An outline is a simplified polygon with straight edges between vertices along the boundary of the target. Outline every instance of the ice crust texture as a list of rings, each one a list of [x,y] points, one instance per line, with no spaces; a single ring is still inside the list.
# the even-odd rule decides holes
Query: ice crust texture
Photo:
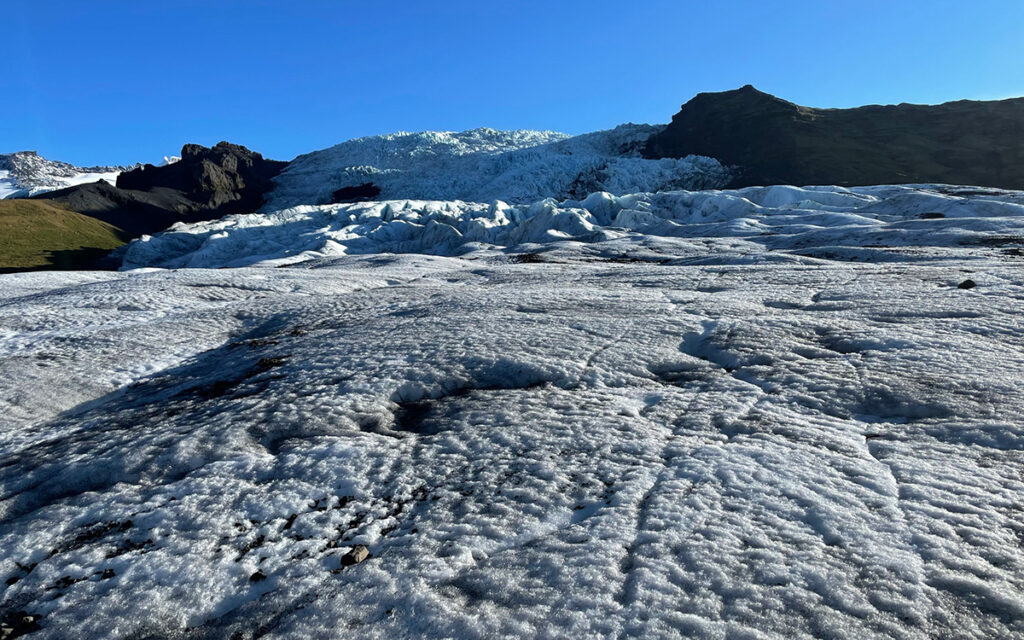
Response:
[[[415,637],[1024,638],[1024,399],[1022,194],[931,185],[858,189],[780,187],[729,192],[643,194],[524,205],[400,202],[300,208],[180,228],[131,245],[132,266],[292,266],[5,275],[0,297],[0,609],[40,615],[36,638],[410,638]],[[356,545],[367,545],[369,559],[343,568],[340,558]]]
[[[610,130],[574,136],[548,131],[505,131],[483,128],[462,132],[400,133],[354,139],[326,149],[297,157],[275,181],[276,185],[262,211],[273,211],[303,204],[329,203],[335,189],[371,182],[382,189],[381,198],[411,198],[425,200],[503,201],[525,203],[548,197],[558,198],[583,197],[595,191],[607,191],[619,194],[674,189],[698,189],[725,186],[732,173],[714,159],[696,156],[655,160],[640,158],[639,150],[650,136],[664,126],[626,124]]]

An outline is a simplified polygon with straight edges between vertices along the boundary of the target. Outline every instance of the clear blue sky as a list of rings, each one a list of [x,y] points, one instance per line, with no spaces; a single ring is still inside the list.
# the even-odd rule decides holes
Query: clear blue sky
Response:
[[[214,1],[167,0],[93,1],[4,0],[0,16],[5,41],[0,59],[0,152],[34,148],[48,157],[83,164],[156,161],[190,141],[208,145],[226,138],[282,160],[354,137],[403,130],[459,130],[476,127],[552,129],[575,133],[605,128],[624,122],[666,122],[695,92],[731,89],[747,83],[789,100],[810,106],[839,107],[898,102],[935,103],[959,98],[992,99],[1024,95],[1024,3],[1020,0],[909,0],[523,1]]]

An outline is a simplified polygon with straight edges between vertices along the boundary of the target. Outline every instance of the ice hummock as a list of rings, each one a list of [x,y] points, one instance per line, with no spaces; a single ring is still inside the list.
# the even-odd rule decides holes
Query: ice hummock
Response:
[[[261,264],[279,265],[341,256],[375,253],[417,253],[452,256],[483,249],[514,251],[523,244],[551,248],[568,242],[590,244],[597,250],[614,251],[615,242],[666,244],[662,258],[707,256],[707,244],[714,243],[759,260],[793,256],[839,257],[852,260],[913,260],[920,247],[940,247],[951,255],[961,255],[996,238],[1024,238],[1024,193],[995,190],[981,190],[939,185],[900,185],[869,187],[754,187],[731,191],[685,191],[615,195],[597,192],[583,199],[558,202],[550,198],[527,204],[403,200],[332,205],[306,205],[269,213],[231,216],[215,221],[173,227],[168,231],[136,240],[123,252],[124,268],[234,267]]]

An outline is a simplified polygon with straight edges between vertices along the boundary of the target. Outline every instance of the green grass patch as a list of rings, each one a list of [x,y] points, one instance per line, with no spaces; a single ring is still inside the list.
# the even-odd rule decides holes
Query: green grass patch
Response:
[[[0,272],[42,269],[88,269],[109,251],[125,244],[128,238],[121,230],[101,221],[47,201],[18,199],[0,200]]]

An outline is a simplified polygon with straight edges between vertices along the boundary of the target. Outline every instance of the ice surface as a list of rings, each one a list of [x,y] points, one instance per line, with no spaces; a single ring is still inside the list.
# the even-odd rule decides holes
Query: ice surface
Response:
[[[661,129],[657,126],[628,124],[609,130],[571,137],[557,132],[505,131],[483,128],[459,133],[449,132],[402,133],[354,139],[327,149],[297,157],[276,180],[263,211],[273,211],[303,204],[329,203],[335,189],[371,182],[382,189],[381,198],[443,200],[529,202],[547,197],[581,197],[598,190],[619,194],[636,192],[719,187],[729,182],[729,171],[713,159],[696,156],[679,159],[650,160],[641,158],[638,152],[649,136]]]
[[[754,261],[817,258],[871,261],[909,261],[931,256],[926,247],[944,247],[946,256],[974,256],[979,245],[1019,253],[1024,239],[1024,193],[932,185],[845,188],[837,187],[755,187],[732,191],[680,191],[619,196],[597,192],[583,199],[558,202],[548,199],[526,204],[407,200],[316,206],[304,205],[270,213],[232,216],[216,221],[176,226],[165,232],[134,241],[124,252],[124,267],[234,267],[258,264],[277,265],[349,255],[376,253],[419,253],[454,256],[484,249],[516,251],[554,248],[569,242],[588,243],[594,253],[632,252],[639,246],[660,245],[661,260],[685,258],[719,260],[728,255]]]
[[[19,152],[12,154],[0,155],[0,199],[11,197],[25,197],[72,186],[104,180],[112,184],[116,184],[116,177],[122,172],[132,167],[121,166],[77,167],[68,163],[48,160],[33,152]]]
[[[41,615],[37,638],[410,638],[414,637],[995,638],[1024,637],[1024,414],[1022,325],[1021,194],[932,186],[846,190],[775,188],[727,192],[646,194],[520,206],[417,202],[313,207],[185,227],[136,243],[128,254],[134,265],[304,264],[274,268],[139,270],[116,273],[31,273],[0,276],[0,609]],[[360,543],[372,556],[343,568],[341,556]]]

